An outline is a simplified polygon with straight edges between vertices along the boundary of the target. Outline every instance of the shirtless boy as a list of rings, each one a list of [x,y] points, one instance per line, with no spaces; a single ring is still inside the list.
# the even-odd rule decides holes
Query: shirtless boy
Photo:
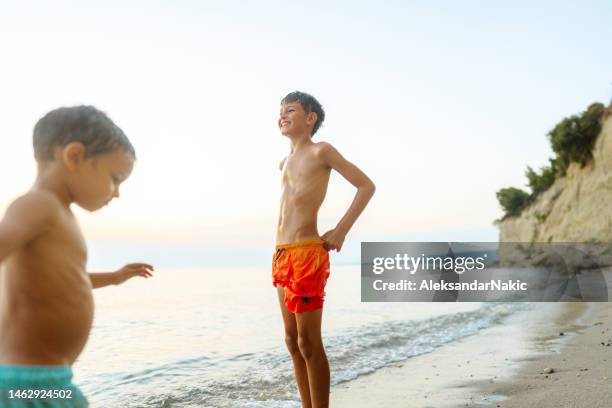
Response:
[[[124,133],[102,112],[91,106],[79,106],[53,110],[39,120],[34,129],[33,142],[38,169],[36,179],[31,189],[11,204],[0,224],[0,407],[87,407],[87,400],[71,382],[72,376],[71,366],[82,351],[91,328],[94,308],[92,289],[123,282],[135,276],[149,277],[153,268],[146,264],[130,264],[115,272],[87,274],[86,270],[87,250],[84,238],[69,206],[74,203],[89,211],[97,211],[119,195],[119,185],[131,175],[135,157],[134,149]]]
[[[289,94],[282,100],[278,125],[282,134],[290,139],[291,154],[281,162],[282,180],[282,192],[276,242],[276,252],[273,258],[273,283],[277,288],[284,325],[286,343],[293,362],[297,383],[304,408],[320,408],[329,406],[330,371],[321,336],[322,311],[325,285],[329,274],[329,250],[341,251],[346,235],[376,190],[373,182],[358,168],[347,160],[329,143],[312,141],[312,136],[316,133],[324,119],[324,112],[319,102],[309,94],[295,91]],[[317,214],[326,194],[330,173],[333,168],[357,189],[354,200],[334,229],[319,236],[317,226]]]

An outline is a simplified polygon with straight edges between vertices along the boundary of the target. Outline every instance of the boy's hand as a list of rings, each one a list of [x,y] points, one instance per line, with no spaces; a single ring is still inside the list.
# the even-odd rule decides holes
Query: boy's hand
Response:
[[[139,276],[147,278],[152,276],[153,266],[148,264],[142,263],[131,263],[133,264],[128,264],[123,267],[115,272],[117,285],[121,284],[131,278],[137,276]]]
[[[346,236],[346,234],[338,230],[338,227],[323,234],[321,238],[324,242],[324,248],[329,251],[334,250],[340,252]]]

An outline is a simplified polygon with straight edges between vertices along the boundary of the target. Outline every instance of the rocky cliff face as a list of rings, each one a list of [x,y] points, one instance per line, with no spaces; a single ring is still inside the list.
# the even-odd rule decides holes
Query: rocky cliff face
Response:
[[[500,223],[500,242],[599,242],[612,243],[612,117],[610,107],[602,119],[602,130],[596,142],[593,152],[594,160],[582,169],[578,163],[571,164],[565,177],[557,179],[552,186],[518,216],[507,218]]]

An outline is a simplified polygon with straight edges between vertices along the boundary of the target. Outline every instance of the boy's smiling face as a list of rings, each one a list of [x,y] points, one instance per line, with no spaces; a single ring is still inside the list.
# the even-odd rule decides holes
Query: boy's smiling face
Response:
[[[297,101],[295,102],[288,102],[281,105],[280,116],[278,120],[278,125],[281,132],[284,136],[297,135],[306,132],[312,133],[312,128],[316,120],[316,113],[312,112],[307,114],[301,104]]]
[[[111,152],[88,158],[83,158],[84,151],[80,150],[80,146],[76,146],[74,152],[66,152],[64,156],[65,163],[70,170],[69,188],[73,199],[78,205],[89,211],[95,211],[106,205],[114,198],[119,197],[119,187],[130,175],[133,169],[134,159],[132,154],[123,149],[119,148]]]

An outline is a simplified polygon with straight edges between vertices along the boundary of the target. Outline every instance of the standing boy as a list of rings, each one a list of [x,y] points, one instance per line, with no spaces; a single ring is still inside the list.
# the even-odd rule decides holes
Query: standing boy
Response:
[[[34,152],[38,167],[37,177],[30,191],[12,202],[0,224],[0,406],[48,408],[65,407],[87,407],[87,400],[73,384],[71,367],[85,346],[92,324],[94,307],[91,289],[114,284],[119,284],[135,276],[149,277],[153,268],[146,264],[130,264],[115,272],[91,274],[86,273],[87,250],[84,238],[70,207],[74,203],[89,211],[97,211],[119,195],[119,185],[131,175],[136,153],[125,134],[102,112],[90,106],[54,109],[37,122],[33,136]]]
[[[278,125],[283,135],[289,138],[291,145],[291,154],[281,162],[282,180],[282,192],[276,242],[276,252],[273,259],[273,283],[277,288],[284,323],[286,344],[293,360],[296,379],[304,408],[320,408],[329,406],[330,373],[329,366],[321,338],[321,326],[325,284],[329,274],[329,250],[340,251],[346,235],[376,190],[373,182],[357,167],[348,161],[329,143],[322,142],[314,143],[312,137],[322,124],[325,115],[321,104],[311,95],[297,91],[289,94],[282,100]],[[334,229],[319,236],[317,225],[317,215],[326,193],[330,174],[332,169],[339,173],[358,190],[351,205]]]

